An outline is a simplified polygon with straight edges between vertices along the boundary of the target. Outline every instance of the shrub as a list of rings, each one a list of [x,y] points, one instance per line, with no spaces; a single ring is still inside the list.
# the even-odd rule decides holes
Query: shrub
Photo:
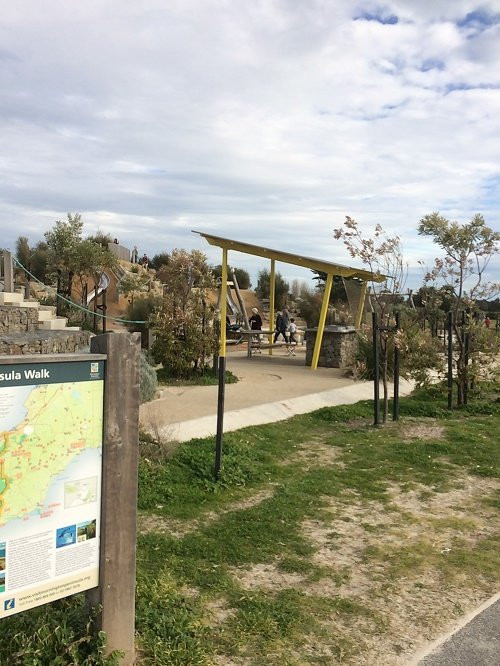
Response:
[[[141,351],[140,358],[140,402],[143,403],[151,400],[155,397],[158,386],[157,375],[156,369],[148,362],[147,354],[143,351]]]
[[[155,361],[162,364],[172,377],[189,378],[192,374],[203,373],[208,361],[212,356],[218,345],[214,325],[217,317],[216,308],[208,300],[208,291],[216,285],[204,253],[194,250],[189,253],[184,250],[173,250],[169,263],[163,271],[167,280],[162,304],[154,315],[153,324],[156,337],[152,350]]]

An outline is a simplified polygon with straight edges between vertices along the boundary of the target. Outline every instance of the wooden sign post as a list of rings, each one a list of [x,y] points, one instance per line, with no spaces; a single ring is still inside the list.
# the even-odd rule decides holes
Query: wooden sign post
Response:
[[[103,606],[99,626],[107,635],[106,652],[120,651],[124,653],[123,666],[132,666],[135,661],[135,597],[138,452],[139,377],[140,334],[112,333],[94,337],[91,341],[91,352],[107,355],[105,375],[104,404],[103,475],[101,518],[100,585],[87,593],[90,604]]]

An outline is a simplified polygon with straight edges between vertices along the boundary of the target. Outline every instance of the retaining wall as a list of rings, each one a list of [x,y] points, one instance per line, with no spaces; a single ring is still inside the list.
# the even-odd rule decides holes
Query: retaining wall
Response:
[[[35,308],[4,306],[0,306],[0,335],[7,333],[34,331],[38,322],[38,310]]]
[[[23,355],[42,354],[65,353],[73,353],[77,351],[88,351],[90,340],[92,333],[88,331],[43,331],[38,330],[34,331],[7,333],[0,333],[0,355]]]

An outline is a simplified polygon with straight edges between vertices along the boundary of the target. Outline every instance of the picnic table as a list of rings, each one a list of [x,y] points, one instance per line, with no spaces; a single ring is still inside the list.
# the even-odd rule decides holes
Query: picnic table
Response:
[[[275,330],[266,329],[258,330],[240,329],[239,333],[240,333],[247,338],[247,357],[251,359],[252,353],[262,353],[262,349],[268,349],[278,347],[286,347],[287,352],[287,356],[296,356],[293,345],[288,342],[263,342],[262,338],[267,338],[271,335],[275,335]]]

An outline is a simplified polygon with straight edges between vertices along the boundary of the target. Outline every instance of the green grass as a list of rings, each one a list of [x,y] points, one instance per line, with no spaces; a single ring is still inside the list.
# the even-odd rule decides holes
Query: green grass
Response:
[[[464,472],[482,477],[500,477],[497,449],[500,429],[497,388],[491,386],[469,409],[448,413],[445,394],[434,389],[401,401],[402,422],[378,430],[371,427],[371,404],[367,402],[325,409],[281,423],[246,429],[224,436],[224,469],[220,483],[213,482],[213,439],[185,443],[166,465],[141,467],[140,507],[170,517],[199,520],[199,526],[180,540],[152,533],[139,538],[140,569],[146,576],[161,579],[162,572],[169,571],[178,584],[198,589],[199,596],[189,602],[194,605],[193,617],[202,612],[207,599],[223,598],[234,612],[222,627],[212,627],[207,636],[206,626],[196,634],[207,665],[214,650],[230,655],[253,655],[249,663],[304,663],[294,657],[307,636],[329,643],[321,628],[328,617],[349,612],[359,617],[370,615],[370,608],[349,599],[342,601],[318,597],[306,597],[300,590],[260,591],[253,593],[243,590],[230,571],[262,563],[274,564],[279,571],[300,574],[307,581],[319,580],[325,572],[310,561],[314,548],[305,538],[300,527],[303,520],[324,517],[327,497],[342,498],[347,490],[362,500],[389,504],[387,484],[396,482],[411,489],[417,482],[429,488],[421,499],[449,489]],[[473,548],[461,546],[459,541],[446,559],[423,539],[405,549],[368,548],[363,555],[364,561],[383,561],[388,565],[387,585],[410,573],[436,566],[445,579],[465,574],[472,581],[480,578],[497,579],[500,562],[492,540],[485,539]],[[313,439],[341,451],[343,467],[333,465],[308,466],[293,454]],[[203,524],[203,512],[226,509],[234,502],[267,486],[274,482],[274,495],[253,507],[221,514],[216,520]],[[405,424],[421,420],[446,426],[445,438],[417,442],[400,437]],[[337,659],[350,659],[360,648],[345,636],[337,636],[330,650]],[[467,529],[470,524],[443,520],[435,529]],[[370,617],[374,632],[384,624],[383,617]],[[319,657],[306,663],[332,663]],[[157,483],[145,482],[155,473]],[[335,576],[339,586],[345,574]],[[378,528],[369,525],[367,530],[376,533]],[[495,498],[483,498],[489,506]]]
[[[480,480],[499,478],[500,394],[498,386],[484,386],[466,410],[447,412],[444,388],[435,387],[401,400],[401,422],[381,428],[371,428],[371,402],[328,408],[279,423],[244,429],[224,436],[223,472],[219,481],[213,479],[214,438],[194,440],[180,445],[173,454],[140,461],[139,512],[184,522],[191,527],[181,539],[154,531],[138,538],[137,632],[143,663],[161,666],[210,665],[215,654],[244,657],[249,664],[291,665],[347,662],[365,649],[365,640],[388,629],[388,617],[375,609],[375,600],[306,593],[302,587],[246,590],[235,573],[263,564],[276,570],[277,574],[299,577],[305,586],[328,578],[338,589],[352,577],[349,568],[328,569],[313,559],[316,548],[303,534],[303,521],[342,521],[331,527],[328,538],[335,544],[338,530],[361,529],[374,540],[367,546],[360,545],[360,563],[384,567],[382,576],[388,597],[399,580],[431,571],[448,585],[464,577],[471,584],[495,586],[500,568],[498,543],[490,536],[471,545],[462,538],[473,525],[473,519],[450,517],[428,519],[429,529],[453,532],[452,549],[444,556],[422,532],[409,544],[392,545],[384,541],[385,529],[406,529],[415,519],[403,512],[378,526],[369,520],[353,521],[347,510],[354,501],[370,515],[372,505],[393,510],[388,484],[417,490],[422,502],[457,485],[466,473]],[[56,626],[68,645],[87,632],[84,613],[78,597],[3,620],[4,633],[0,636],[0,663],[29,664],[60,663],[30,655],[55,655],[57,643]],[[79,653],[67,664],[104,664],[97,639],[78,646]],[[403,436],[415,422],[444,426],[443,436],[416,440]],[[303,457],[308,445],[337,453],[331,463],[308,461]],[[499,495],[485,494],[479,506],[490,511],[499,506]],[[230,610],[227,616],[216,622],[209,610],[213,601]],[[262,490],[270,491],[261,502],[251,506],[237,505]],[[26,644],[30,661],[7,661]],[[342,625],[362,628],[357,639],[337,628]],[[35,628],[46,633],[37,640]],[[415,590],[424,585],[416,579]]]

